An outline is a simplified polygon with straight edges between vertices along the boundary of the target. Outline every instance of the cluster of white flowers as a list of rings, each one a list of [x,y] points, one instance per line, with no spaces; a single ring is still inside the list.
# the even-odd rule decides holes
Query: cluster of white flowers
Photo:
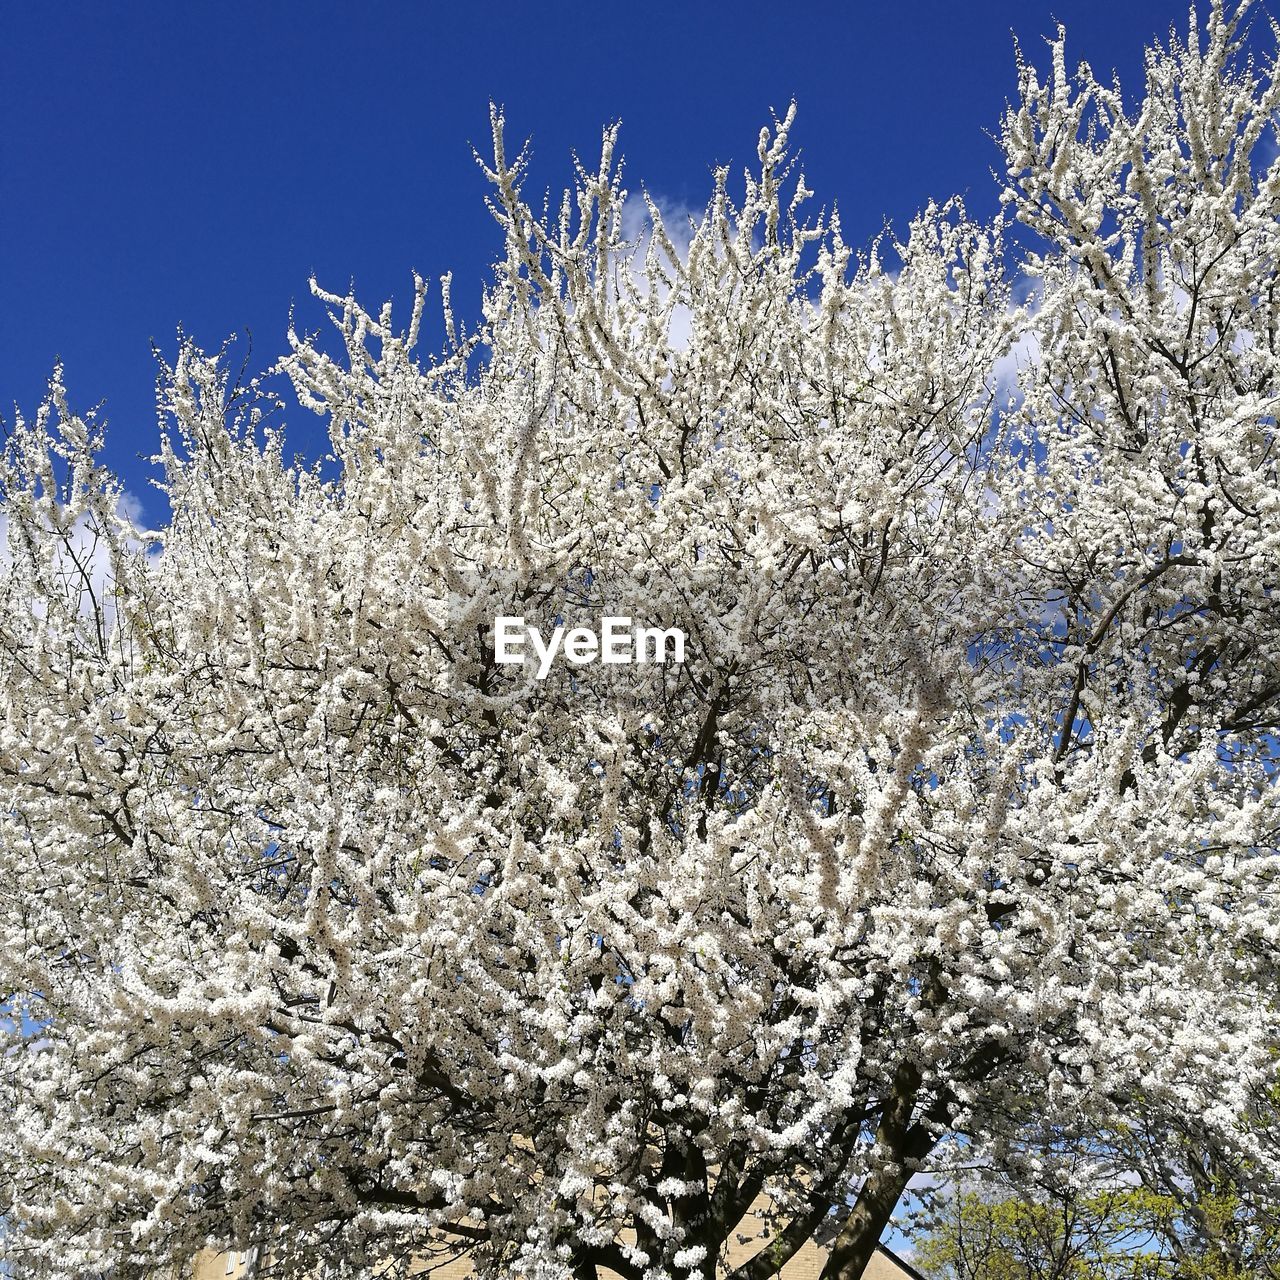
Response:
[[[420,282],[408,331],[322,290],[341,346],[294,334],[280,369],[329,429],[331,460],[311,470],[288,464],[275,402],[187,345],[161,383],[168,524],[141,541],[59,381],[40,417],[13,429],[0,468],[7,541],[0,626],[0,995],[9,1005],[0,1101],[7,1116],[0,1193],[6,1247],[30,1274],[140,1276],[209,1244],[266,1244],[281,1271],[363,1275],[470,1248],[485,1275],[705,1277],[762,1192],[775,1206],[768,1251],[740,1273],[763,1278],[852,1196],[826,1274],[856,1278],[913,1171],[952,1156],[1016,1165],[1045,1128],[1101,1139],[1131,1112],[1178,1117],[1265,1181],[1280,1171],[1253,1110],[1276,1080],[1277,718],[1280,713],[1279,162],[1270,161],[1280,84],[1239,57],[1237,20],[1215,4],[1202,35],[1149,53],[1146,96],[1134,108],[1055,47],[1047,85],[1027,66],[1004,128],[1008,211],[1034,235],[1034,308],[1013,307],[1004,222],[979,226],[951,202],[855,256],[835,220],[809,222],[786,156],[791,114],[765,133],[738,202],[724,173],[681,250],[652,203],[641,251],[628,246],[614,134],[552,219],[531,210],[495,114],[492,205],[506,245],[478,327],[426,362],[416,352],[427,287]],[[683,664],[553,666],[542,680],[496,661],[483,627],[501,612],[550,621],[620,600],[688,635]],[[1034,350],[1007,397],[1007,360]]]

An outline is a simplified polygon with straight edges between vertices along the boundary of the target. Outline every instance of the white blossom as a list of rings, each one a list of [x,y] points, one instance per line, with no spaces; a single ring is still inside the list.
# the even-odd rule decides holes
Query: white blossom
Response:
[[[1102,1135],[1125,1125],[1129,1105],[1184,1121],[1274,1186],[1280,1163],[1248,1116],[1276,1072],[1276,758],[1280,480],[1276,444],[1280,162],[1259,159],[1280,102],[1280,81],[1236,50],[1244,6],[1148,57],[1146,95],[1133,106],[1054,45],[1047,82],[1027,63],[1003,129],[1007,211],[1035,241],[1030,262],[1011,265],[1003,220],[981,226],[953,200],[856,256],[834,219],[803,221],[804,184],[787,159],[792,112],[765,132],[741,197],[723,170],[696,227],[669,231],[655,202],[637,233],[607,131],[600,162],[546,219],[527,203],[496,112],[488,175],[504,250],[474,332],[445,303],[449,343],[436,359],[417,354],[428,286],[419,281],[407,330],[315,285],[336,326],[337,348],[294,332],[278,371],[330,432],[326,465],[292,465],[268,385],[231,386],[223,364],[185,343],[160,386],[168,523],[141,539],[115,479],[97,465],[98,428],[70,409],[59,375],[37,420],[15,424],[0,467],[6,552],[0,620],[0,990],[10,1007],[0,1094],[8,1119],[0,1195],[8,1251],[33,1275],[141,1274],[206,1246],[264,1244],[283,1274],[383,1275],[469,1249],[486,1276],[707,1276],[761,1193],[773,1204],[769,1252],[740,1273],[763,1277],[852,1197],[825,1274],[855,1277],[912,1175],[957,1160],[1051,1167],[1037,1134]],[[526,670],[497,664],[482,630],[503,612],[551,623],[615,612],[689,633],[684,663]],[[1035,287],[1033,306],[1010,301],[1019,270]],[[67,566],[89,536],[95,562]]]

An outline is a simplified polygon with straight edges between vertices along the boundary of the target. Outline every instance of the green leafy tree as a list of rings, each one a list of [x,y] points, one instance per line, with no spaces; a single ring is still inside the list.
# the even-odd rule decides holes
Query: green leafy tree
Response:
[[[1242,1192],[1221,1169],[1212,1180],[1198,1184],[1187,1172],[1201,1162],[1185,1160],[1182,1174],[1171,1176],[1169,1191],[1161,1192],[1142,1185],[1096,1190],[1043,1192],[1034,1198],[963,1186],[944,1196],[929,1213],[916,1252],[916,1265],[932,1280],[1270,1280],[1280,1273],[1280,1235],[1274,1213]]]
[[[1034,1199],[963,1186],[943,1198],[928,1217],[927,1231],[917,1247],[916,1264],[933,1280],[1155,1280],[1178,1274],[1170,1269],[1172,1257],[1163,1233],[1156,1228],[1171,1211],[1170,1201],[1143,1188],[1124,1187],[1101,1192],[1061,1193]]]

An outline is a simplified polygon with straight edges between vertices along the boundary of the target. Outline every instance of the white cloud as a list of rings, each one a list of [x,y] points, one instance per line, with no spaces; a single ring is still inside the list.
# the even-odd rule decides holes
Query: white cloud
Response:
[[[643,264],[652,229],[649,210],[644,197],[632,194],[625,202],[622,213],[622,229],[624,237],[637,247],[631,262],[631,276],[642,291],[647,293],[648,281],[643,272]],[[704,215],[681,202],[669,201],[651,194],[649,198],[657,209],[665,233],[681,263],[687,262],[689,250],[696,230]],[[668,327],[668,340],[673,350],[682,351],[688,349],[692,327],[692,314],[686,305],[678,303],[672,309]]]
[[[88,516],[81,516],[73,524],[56,556],[58,571],[68,592],[80,591],[80,612],[86,616],[92,612],[95,600],[102,609],[107,624],[111,625],[114,614],[112,599],[113,573],[110,553],[101,534],[95,531]],[[127,536],[125,544],[130,553],[145,552],[147,565],[153,565],[162,553],[161,548],[151,541],[153,530],[147,529],[142,502],[132,493],[124,491],[117,505],[116,514],[132,532]],[[12,563],[8,517],[0,510],[0,571],[6,570]],[[34,602],[37,617],[43,614],[38,602]]]

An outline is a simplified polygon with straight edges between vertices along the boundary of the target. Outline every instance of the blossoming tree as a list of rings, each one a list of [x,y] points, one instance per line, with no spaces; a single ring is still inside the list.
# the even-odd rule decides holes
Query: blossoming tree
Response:
[[[160,381],[166,525],[143,535],[122,513],[120,484],[96,463],[98,427],[69,408],[60,375],[41,414],[10,431],[0,472],[7,541],[0,623],[0,992],[11,1010],[0,1090],[6,1121],[0,1197],[8,1251],[33,1273],[146,1275],[205,1246],[265,1242],[280,1273],[390,1274],[467,1250],[484,1275],[710,1279],[750,1205],[767,1195],[773,1228],[740,1280],[769,1276],[821,1226],[835,1232],[825,1276],[858,1277],[913,1173],[961,1159],[1045,1174],[1054,1146],[1121,1130],[1134,1107],[1187,1124],[1264,1187],[1278,1185],[1280,1163],[1248,1116],[1275,1076],[1277,653],[1280,166],[1273,158],[1280,80],[1242,59],[1237,12],[1214,6],[1201,33],[1149,52],[1145,95],[1133,106],[1054,46],[1047,83],[1026,64],[1004,128],[1008,212],[1031,238],[1032,306],[1013,306],[1006,222],[977,225],[956,202],[926,210],[903,237],[854,255],[835,217],[805,221],[806,187],[786,160],[791,114],[764,133],[742,197],[723,171],[687,243],[651,202],[643,235],[626,240],[614,130],[557,212],[536,214],[494,114],[491,205],[506,247],[476,329],[456,326],[445,287],[446,350],[418,357],[425,284],[405,329],[326,292],[338,342],[294,334],[278,371],[329,427],[331,458],[312,468],[287,463],[278,401],[187,344]],[[683,664],[555,666],[545,679],[493,660],[497,615],[590,619],[605,610],[687,632]]]

